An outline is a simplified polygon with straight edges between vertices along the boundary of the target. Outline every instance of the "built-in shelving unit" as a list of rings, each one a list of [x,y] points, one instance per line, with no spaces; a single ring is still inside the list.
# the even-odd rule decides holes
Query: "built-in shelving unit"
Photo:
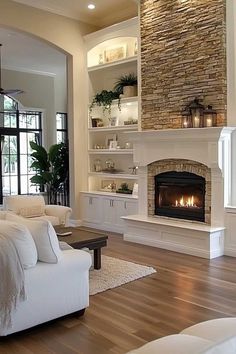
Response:
[[[139,99],[137,95],[133,97],[124,97],[112,101],[110,110],[100,106],[88,107],[88,190],[81,192],[83,202],[86,206],[83,221],[84,225],[98,227],[102,228],[101,221],[104,217],[98,217],[94,215],[95,206],[106,210],[106,206],[111,213],[110,207],[116,205],[119,211],[113,209],[114,214],[128,215],[137,211],[137,196],[119,193],[115,193],[115,190],[119,189],[123,183],[128,184],[128,188],[132,190],[134,185],[138,180],[138,176],[133,161],[133,148],[128,139],[127,131],[138,131],[138,115]],[[133,73],[137,76],[137,42],[138,20],[135,18],[99,31],[85,36],[85,40],[87,47],[87,60],[89,87],[89,102],[92,102],[94,96],[103,90],[112,91],[118,78],[123,75]],[[115,220],[116,227],[107,220],[105,229],[109,229],[119,231],[123,221]],[[107,207],[107,197],[110,201]],[[109,172],[109,166],[111,166],[111,172]],[[112,186],[112,192],[108,189]],[[105,203],[104,209],[101,203]],[[97,219],[98,223],[93,221]]]

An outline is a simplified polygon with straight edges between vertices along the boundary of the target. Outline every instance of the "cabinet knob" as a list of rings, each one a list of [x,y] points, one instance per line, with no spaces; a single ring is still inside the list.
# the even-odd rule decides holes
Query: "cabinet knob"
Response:
[[[127,202],[125,200],[124,204],[124,208],[127,209]]]

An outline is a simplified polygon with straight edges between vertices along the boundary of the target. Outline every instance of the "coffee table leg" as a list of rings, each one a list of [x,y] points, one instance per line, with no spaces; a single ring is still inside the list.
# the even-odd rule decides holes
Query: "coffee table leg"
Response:
[[[98,249],[94,249],[94,269],[100,269],[101,267],[101,248],[96,248]]]

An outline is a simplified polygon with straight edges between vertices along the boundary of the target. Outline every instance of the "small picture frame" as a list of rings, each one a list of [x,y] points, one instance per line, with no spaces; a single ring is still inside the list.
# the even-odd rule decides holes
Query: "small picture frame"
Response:
[[[93,128],[97,127],[101,126],[100,127],[104,125],[103,120],[100,118],[91,118],[91,124]]]
[[[119,45],[108,47],[104,52],[104,61],[107,63],[112,62],[126,58],[127,46],[126,44],[122,44],[124,45]]]
[[[115,134],[108,134],[107,136],[106,134],[105,143],[106,147],[108,150],[110,146],[110,142],[115,141],[117,141],[117,135]]]
[[[134,183],[133,188],[132,195],[134,196],[138,196],[138,183]]]
[[[118,124],[118,117],[111,117],[110,120],[110,125],[113,126],[117,126]]]
[[[113,140],[111,141],[110,141],[109,145],[109,149],[112,150],[116,150],[117,148],[118,142],[114,140]]]

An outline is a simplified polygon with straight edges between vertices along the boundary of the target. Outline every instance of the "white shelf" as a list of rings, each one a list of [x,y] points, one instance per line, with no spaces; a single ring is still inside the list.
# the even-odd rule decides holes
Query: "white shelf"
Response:
[[[103,64],[99,64],[94,66],[88,67],[88,72],[93,72],[109,68],[120,65],[124,65],[128,63],[137,62],[137,56],[131,56],[133,57],[124,58],[126,59],[119,60],[112,62]]]
[[[101,191],[82,191],[81,193],[87,194],[98,195],[108,196],[115,197],[123,198],[128,199],[132,199],[137,200],[138,198],[138,197],[131,194],[127,194],[111,192]]]
[[[121,105],[124,104],[134,103],[138,103],[138,96],[134,96],[132,97],[124,97],[120,99],[120,103]],[[111,106],[119,105],[118,104],[118,99],[116,99],[112,101]],[[97,110],[97,108],[103,109],[103,106],[94,105],[94,106]],[[91,102],[89,105],[90,106]]]
[[[95,172],[89,172],[88,175],[91,176],[101,177],[106,178],[120,179],[124,179],[137,180],[138,179],[138,175],[134,175],[125,173],[113,173]]]
[[[89,128],[89,132],[97,132],[114,131],[134,131],[138,130],[138,125],[136,124],[129,124],[131,125],[114,126],[101,127],[97,127]]]
[[[98,155],[105,154],[103,155],[112,154],[118,154],[122,155],[122,154],[126,155],[130,155],[133,154],[133,149],[113,149],[115,150],[107,149],[89,149],[88,152],[89,154],[94,155]]]

